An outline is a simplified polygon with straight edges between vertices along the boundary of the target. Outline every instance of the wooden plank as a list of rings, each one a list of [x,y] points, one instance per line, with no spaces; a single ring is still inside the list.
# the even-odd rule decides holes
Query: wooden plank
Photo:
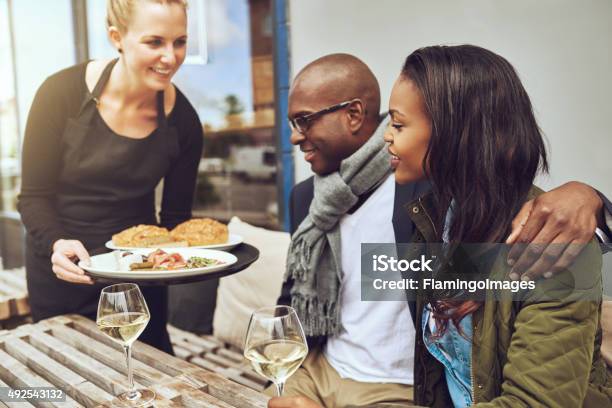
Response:
[[[181,406],[189,408],[235,408],[230,405],[206,393],[197,390],[189,389],[184,389],[175,401],[179,402]]]
[[[248,362],[246,359],[242,354],[228,349],[222,348],[217,351],[217,354],[245,366],[248,366]]]
[[[152,406],[156,408],[182,408],[182,405],[176,402],[165,399],[162,399],[158,397],[157,396],[152,405]]]
[[[234,350],[227,349],[224,343],[212,336],[200,336],[168,326],[168,328],[175,353],[177,357],[184,359],[203,368],[217,373],[237,383],[251,388],[257,391],[264,391],[268,381],[254,372],[247,361],[242,354]]]
[[[25,334],[26,335],[32,330],[36,330],[36,329],[32,323],[27,323],[9,331],[11,336],[20,336]]]
[[[246,377],[243,372],[232,368],[226,369],[226,377],[242,385],[244,385],[257,391],[264,391],[267,382],[264,378],[262,382],[262,377],[260,377],[255,380]]]
[[[157,394],[155,400],[149,405],[146,407],[163,408],[181,408],[181,405],[177,403],[163,398],[158,395]],[[108,403],[100,404],[94,408],[111,408],[115,407],[110,402],[106,402]]]
[[[229,408],[234,408],[222,401],[210,395],[203,390],[196,389],[189,383],[191,382],[182,375],[172,381],[164,384],[154,385],[150,387],[156,394],[158,399],[169,400],[181,407],[203,407],[210,408],[214,407]]]
[[[86,381],[83,377],[69,370],[32,346],[24,341],[20,338],[10,338],[3,342],[5,351],[23,364],[54,384],[58,385],[63,389],[72,387]]]
[[[112,396],[90,383],[84,378],[78,374],[68,369],[19,338],[14,338],[4,342],[4,347],[8,354],[9,354],[57,387],[65,391],[70,396],[77,401],[86,406],[96,405],[112,399]]]
[[[215,369],[208,368],[208,364],[214,364],[204,360],[199,360],[193,364],[201,365],[203,367],[221,375],[222,377],[227,378],[235,382],[248,387],[257,391],[263,391],[267,382],[266,379],[262,381],[261,377],[258,378],[246,377],[242,371],[231,368],[226,368],[217,366]]]
[[[248,371],[243,371],[242,375],[246,378],[256,383],[261,384],[262,388],[256,388],[256,390],[260,390],[265,389],[269,381],[260,375],[258,374],[253,370],[246,370]]]
[[[195,358],[191,359],[191,362],[218,373],[236,382],[254,389],[258,391],[262,391],[267,383],[267,380],[264,379],[242,363],[236,363],[235,361],[216,355],[208,353],[202,358]]]
[[[193,371],[190,375],[207,384],[209,394],[237,408],[266,408],[269,397],[261,393],[232,382],[225,379],[216,373],[208,372],[204,370]]]
[[[3,296],[14,298],[21,298],[25,296],[27,296],[27,292],[19,288],[15,288],[15,287],[9,284],[0,277],[0,294]]]
[[[187,350],[173,344],[173,349],[175,356],[181,359],[189,361],[193,357],[193,353]]]
[[[58,388],[32,371],[20,362],[2,350],[0,350],[0,379],[4,380],[11,386],[15,388],[40,387],[47,387]],[[49,407],[82,407],[82,405],[73,400],[70,396],[66,396],[66,402],[50,402],[30,401],[34,406],[46,408]]]
[[[266,387],[266,382],[260,382],[260,380],[254,381],[253,379],[245,377],[242,372],[236,370],[231,368],[226,369],[222,369],[215,371],[224,377],[229,379],[237,383],[248,387],[259,392],[263,391]]]
[[[27,293],[25,293],[20,296],[16,297],[13,302],[14,309],[16,313],[16,316],[25,316],[30,314],[31,312]]]
[[[181,408],[182,406],[176,402],[167,399],[160,395],[156,393],[156,397],[150,405],[146,405],[145,407],[164,408]],[[109,402],[96,406],[96,408],[112,408],[115,406],[110,402]]]
[[[11,297],[9,296],[1,295],[0,298],[0,320],[5,320],[11,317]]]
[[[202,336],[197,336],[195,337],[197,338],[193,340],[194,342],[198,341],[196,339],[200,339],[198,340],[208,342],[215,344],[220,347],[226,347],[225,343],[219,339],[211,335],[204,335]]]
[[[204,358],[220,365],[224,367],[240,367],[243,365],[219,355],[211,353],[207,353],[204,357]]]
[[[25,270],[10,270],[6,271],[0,272],[0,278],[15,288],[27,292],[27,285],[25,273]]]
[[[105,403],[110,401],[115,397],[108,393],[91,382],[87,381],[76,386],[75,392],[79,396],[77,400],[83,404],[88,407],[94,406],[100,403]]]
[[[173,376],[179,375],[185,371],[190,370],[193,366],[185,361],[170,355],[161,352],[153,347],[141,342],[136,342],[133,351],[133,356],[144,363],[168,375]],[[68,315],[72,321],[74,329],[112,348],[121,349],[121,346],[99,331],[95,323],[79,315]]]
[[[25,272],[21,270],[17,271],[0,271],[0,319],[4,320],[14,316],[23,316],[30,313],[30,308],[28,302],[27,288],[25,276]]]
[[[158,398],[163,399],[175,401],[180,397],[180,394],[183,388],[187,388],[194,389],[194,388],[187,384],[177,379],[173,379],[172,381],[162,384],[157,384],[150,387],[156,394]]]
[[[60,363],[88,380],[112,395],[116,395],[126,391],[128,386],[126,376],[110,368],[91,357],[64,343],[43,332],[32,332],[29,337],[30,344],[47,354]],[[136,386],[143,386],[139,384]]]
[[[220,348],[224,348],[225,344],[218,339],[212,336],[199,336],[192,333],[175,328],[174,326],[168,325],[168,329],[170,336],[173,341],[176,340],[186,341],[202,348],[207,351],[211,351]]]
[[[123,374],[127,376],[127,367],[124,352],[113,349],[75,330],[56,322],[49,322],[48,326],[54,337],[95,359]],[[160,371],[154,369],[133,358],[132,362],[134,370],[134,376],[137,381],[147,386],[154,383],[162,382],[171,380],[173,378]]]
[[[127,380],[123,374],[126,370],[122,347],[99,331],[95,323],[81,316],[70,315],[56,317],[34,324],[22,326],[0,337],[0,365],[0,380],[4,378],[11,386],[16,371],[23,378],[28,372],[42,383],[48,383],[65,390],[71,398],[66,406],[89,406],[110,407],[110,399],[127,388]],[[189,345],[186,354],[196,350],[201,354],[216,355],[212,359],[223,364],[219,365],[201,356],[195,356],[223,373],[225,377],[211,372],[142,343],[136,343],[133,353],[136,379],[138,388],[145,384],[157,394],[153,407],[238,408],[263,408],[267,406],[268,397],[250,388],[261,386],[244,375],[244,368],[238,360],[240,354],[233,352],[217,355],[212,352],[201,352],[201,348],[189,333],[179,340]],[[207,347],[214,343],[219,351],[225,348],[216,346],[217,342],[205,340],[203,344]],[[38,403],[34,406],[57,406]]]
[[[0,272],[0,293],[4,296],[10,297],[10,296],[22,293],[22,291],[14,287],[7,284],[4,278],[4,273]]]
[[[199,355],[198,354],[203,351],[201,347],[184,340],[173,340],[172,342],[173,346],[175,345],[182,349],[186,350],[195,355]]]
[[[1,402],[0,400],[0,407],[17,408],[33,408],[34,406],[28,402]],[[0,379],[0,387],[9,387],[9,385]]]
[[[36,330],[36,328],[30,323],[26,323],[18,326],[9,330],[8,329],[6,333],[0,333],[0,341],[4,341],[3,337],[5,336],[16,337],[21,337],[29,335],[29,334],[32,330]],[[8,320],[9,323],[12,320]]]
[[[191,364],[192,363],[211,371],[216,372],[223,369],[224,368],[208,360],[204,359],[200,357],[195,357],[190,360]]]

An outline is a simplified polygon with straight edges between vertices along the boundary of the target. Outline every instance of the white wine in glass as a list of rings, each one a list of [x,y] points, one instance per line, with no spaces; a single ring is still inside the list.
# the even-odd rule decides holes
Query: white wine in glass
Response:
[[[105,334],[123,345],[132,344],[140,335],[144,330],[149,321],[149,317],[147,314],[138,312],[129,312],[127,313],[117,313],[108,315],[100,318],[97,323],[100,330]]]
[[[308,348],[302,326],[294,309],[288,306],[277,306],[259,309],[252,314],[247,332],[244,355],[251,363],[256,372],[273,382],[277,386],[278,395],[281,396],[285,382],[299,367],[308,353]]]
[[[150,319],[150,314],[144,298],[138,286],[134,284],[117,284],[106,287],[101,291],[96,322],[99,329],[109,337],[123,346],[126,356],[128,375],[129,391],[119,395],[110,403],[116,407],[141,407],[149,404],[155,399],[155,393],[148,389],[135,389],[134,386],[131,359],[131,346],[144,330]]]

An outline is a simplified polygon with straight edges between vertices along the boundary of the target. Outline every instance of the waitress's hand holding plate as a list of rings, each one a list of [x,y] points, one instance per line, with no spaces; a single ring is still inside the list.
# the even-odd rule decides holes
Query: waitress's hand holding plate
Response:
[[[80,260],[79,265],[86,265],[90,263],[90,257],[88,252],[80,241],[76,240],[70,240],[58,239],[53,245],[53,252],[51,257],[52,269],[58,279],[73,283],[90,284],[94,283],[91,277],[86,275],[82,268],[76,265],[75,260]]]

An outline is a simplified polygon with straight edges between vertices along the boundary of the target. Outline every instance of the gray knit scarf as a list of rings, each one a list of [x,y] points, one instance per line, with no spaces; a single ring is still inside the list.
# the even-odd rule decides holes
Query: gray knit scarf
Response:
[[[378,187],[390,172],[389,157],[383,137],[389,119],[385,119],[366,143],[352,155],[341,163],[339,171],[325,176],[314,176],[314,196],[307,215],[293,235],[288,254],[285,279],[292,278],[294,282],[291,291],[292,303],[303,325],[306,335],[311,336],[340,334],[342,330],[339,291],[341,275],[341,241],[339,219],[357,203],[359,196]]]

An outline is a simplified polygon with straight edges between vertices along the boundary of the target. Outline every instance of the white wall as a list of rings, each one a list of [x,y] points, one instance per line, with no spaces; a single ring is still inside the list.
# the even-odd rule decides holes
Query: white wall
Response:
[[[368,64],[379,79],[382,92],[382,108],[386,108],[391,87],[406,56],[415,49],[427,45],[469,43],[485,47],[507,58],[518,71],[534,105],[539,123],[548,140],[551,163],[551,177],[539,180],[541,187],[550,188],[570,180],[583,180],[612,196],[612,1],[608,0],[440,0],[436,1],[392,0],[290,0],[290,42],[293,75],[314,58],[330,53],[345,52],[356,55]],[[297,182],[312,174],[300,152],[295,152]]]

